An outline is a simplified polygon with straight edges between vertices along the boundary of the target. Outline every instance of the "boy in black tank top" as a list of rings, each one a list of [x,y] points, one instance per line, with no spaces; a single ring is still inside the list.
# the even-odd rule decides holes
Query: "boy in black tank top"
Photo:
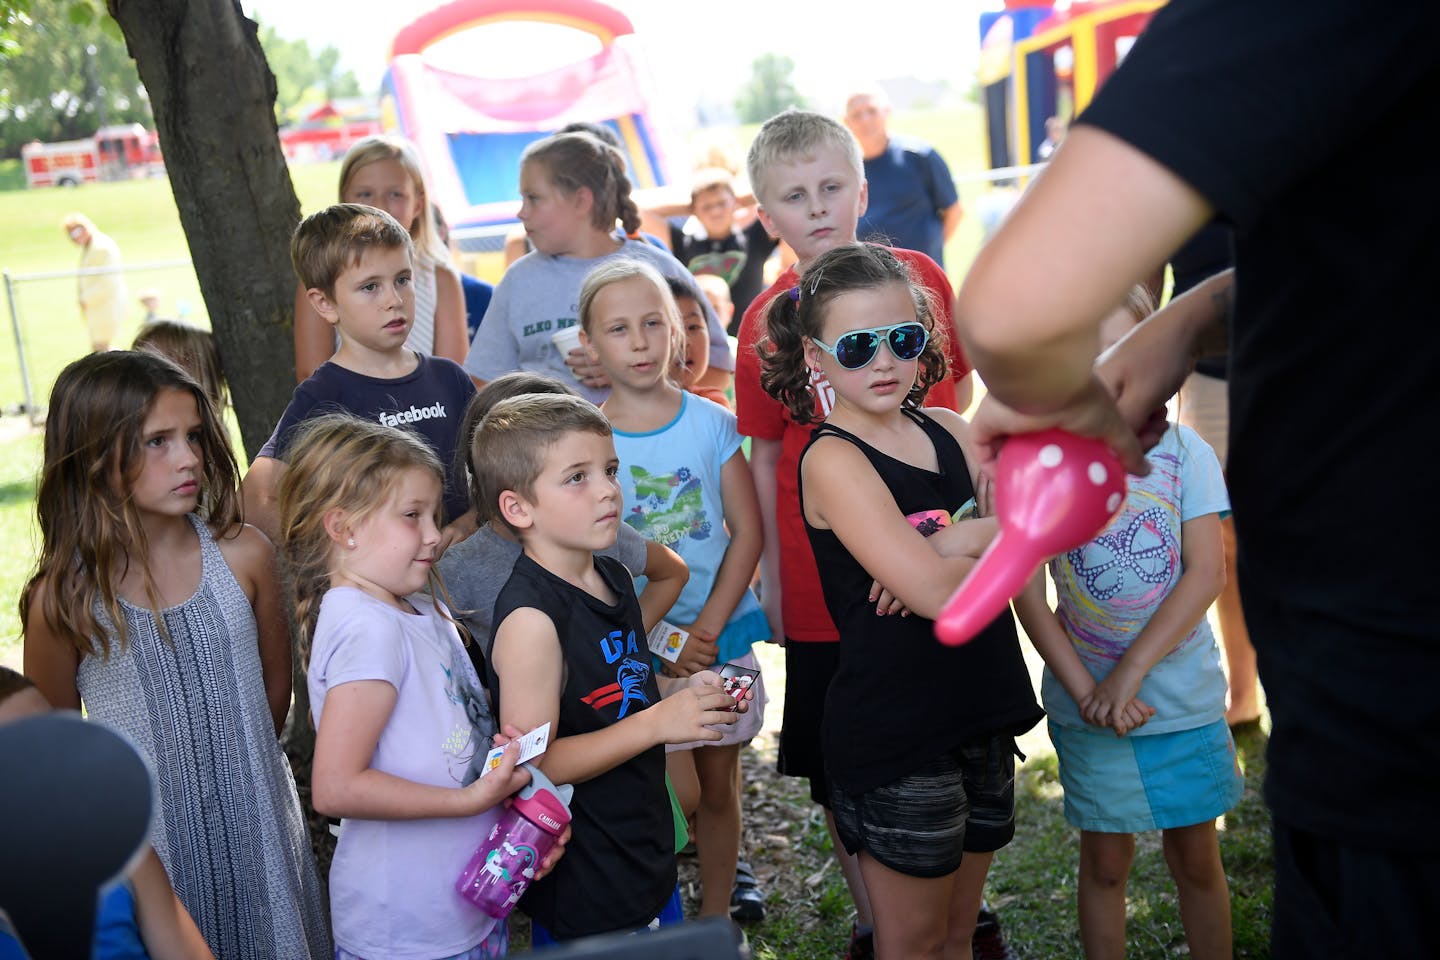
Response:
[[[493,653],[487,667],[487,684],[502,730],[513,736],[552,722],[551,746],[537,762],[555,783],[574,783],[572,834],[565,857],[551,874],[533,884],[519,905],[534,921],[536,944],[680,920],[670,806],[665,787],[663,744],[721,739],[715,724],[733,723],[736,717],[715,673],[704,672],[681,682],[652,674],[644,624],[629,576],[619,563],[593,554],[614,541],[622,510],[610,424],[594,405],[577,397],[531,394],[497,403],[475,433],[473,457],[486,506],[515,532],[525,550],[495,604]]]

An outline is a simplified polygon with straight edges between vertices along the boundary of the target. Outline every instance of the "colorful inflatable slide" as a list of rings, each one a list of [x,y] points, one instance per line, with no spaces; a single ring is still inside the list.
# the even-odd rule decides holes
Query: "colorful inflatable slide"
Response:
[[[421,16],[395,35],[385,84],[386,127],[414,141],[421,155],[430,192],[457,235],[498,234],[516,218],[519,157],[528,144],[574,121],[602,123],[614,130],[625,146],[633,185],[644,188],[668,183],[664,156],[650,118],[649,73],[630,20],[618,11],[594,0],[456,0]],[[473,74],[438,68],[426,61],[425,51],[441,41],[498,24],[517,21],[558,25],[592,34],[601,44],[598,54],[528,77],[485,78],[481,63]],[[481,249],[490,244],[465,242],[466,248]]]

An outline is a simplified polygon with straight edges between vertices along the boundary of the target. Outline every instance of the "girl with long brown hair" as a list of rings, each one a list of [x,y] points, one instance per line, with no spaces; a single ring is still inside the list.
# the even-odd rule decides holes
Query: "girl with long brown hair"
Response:
[[[329,955],[330,947],[313,859],[290,769],[276,739],[290,702],[290,644],[271,545],[262,534],[240,522],[235,458],[212,405],[197,382],[169,360],[144,352],[106,352],[76,361],[63,370],[52,389],[36,500],[42,553],[20,599],[26,673],[55,708],[86,709],[91,718],[129,735],[156,774],[157,791],[151,839],[179,895],[216,956],[308,958]]]

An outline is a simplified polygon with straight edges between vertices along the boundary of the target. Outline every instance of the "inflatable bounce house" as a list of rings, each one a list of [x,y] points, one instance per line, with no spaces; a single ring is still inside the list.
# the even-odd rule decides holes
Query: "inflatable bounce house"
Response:
[[[1035,149],[1045,137],[1045,119],[1054,116],[1068,124],[1092,99],[1097,89],[1117,66],[1163,0],[1073,0],[1069,4],[1038,0],[1006,0],[1004,11],[980,15],[981,54],[978,78],[986,111],[990,167],[994,169],[1027,165],[1035,160]]]
[[[519,201],[517,185],[520,155],[528,144],[578,120],[603,124],[617,133],[627,154],[631,181],[638,189],[667,183],[665,158],[650,118],[649,72],[628,17],[596,0],[455,0],[420,16],[394,36],[384,87],[385,127],[412,140],[421,156],[430,193],[466,250],[498,249],[505,227],[514,222]],[[592,56],[531,76],[497,78],[442,69],[427,62],[425,51],[440,42],[513,21],[568,27],[594,36],[601,49]]]

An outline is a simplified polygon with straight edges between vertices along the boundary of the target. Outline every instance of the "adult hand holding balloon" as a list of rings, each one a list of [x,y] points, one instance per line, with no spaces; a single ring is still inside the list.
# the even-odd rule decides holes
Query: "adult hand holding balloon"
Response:
[[[1074,548],[1093,538],[1120,509],[1126,495],[1125,473],[1117,457],[1102,441],[1052,429],[1008,437],[996,461],[995,506],[1001,530],[948,601],[934,625],[940,642],[954,646],[968,642],[1003,611],[1047,558]]]

